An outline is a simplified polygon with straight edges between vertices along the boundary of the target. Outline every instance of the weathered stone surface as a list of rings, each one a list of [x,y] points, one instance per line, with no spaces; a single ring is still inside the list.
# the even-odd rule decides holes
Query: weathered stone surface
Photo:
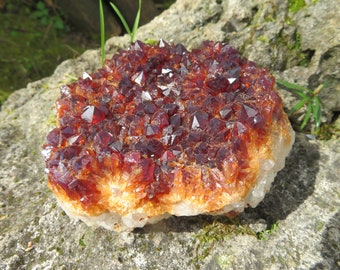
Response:
[[[2,108],[0,116],[0,269],[209,269],[335,269],[340,267],[340,227],[339,140],[326,141],[308,140],[304,134],[298,134],[295,145],[284,170],[278,174],[270,192],[256,209],[249,209],[232,224],[222,218],[214,222],[214,218],[204,216],[183,218],[173,217],[158,224],[130,233],[119,234],[99,229],[94,230],[79,222],[70,220],[56,204],[56,200],[46,186],[43,160],[40,153],[41,147],[47,133],[54,125],[54,105],[61,85],[70,82],[72,76],[80,76],[99,67],[99,51],[88,51],[76,60],[66,61],[57,68],[53,76],[31,84],[13,94]],[[244,56],[268,66],[277,76],[312,88],[328,79],[331,85],[320,94],[325,104],[325,116],[332,117],[339,108],[339,81],[340,77],[339,58],[340,34],[338,28],[339,0],[306,1],[306,6],[296,13],[288,12],[288,1],[230,1],[178,0],[176,4],[139,31],[138,38],[164,39],[185,44],[189,48],[197,47],[204,39],[228,41],[240,50]],[[116,37],[109,40],[106,45],[108,57],[118,49],[127,46],[128,36],[120,38]],[[281,90],[288,109],[295,101],[294,97]],[[263,230],[277,223],[277,228],[267,232]],[[302,60],[306,61],[305,66],[297,66]]]

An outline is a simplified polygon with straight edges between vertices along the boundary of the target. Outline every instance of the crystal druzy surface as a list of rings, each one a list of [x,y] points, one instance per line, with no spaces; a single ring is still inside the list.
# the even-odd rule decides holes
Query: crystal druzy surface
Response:
[[[240,197],[245,196],[257,181],[257,166],[252,163],[262,144],[266,152],[270,146],[272,126],[278,123],[289,125],[283,110],[281,99],[274,88],[275,81],[268,71],[241,57],[237,51],[229,45],[218,42],[204,42],[201,48],[189,51],[182,45],[172,45],[161,40],[158,45],[152,46],[138,41],[106,61],[102,68],[91,74],[86,74],[76,82],[61,88],[61,96],[57,102],[57,126],[48,135],[44,149],[49,186],[63,200],[68,200],[75,208],[93,215],[111,211],[125,216],[131,207],[142,209],[145,204],[155,208],[155,214],[172,213],[165,205],[171,203],[164,198],[174,190],[185,189],[187,195],[211,202],[205,211],[219,211],[224,205],[222,201],[212,202],[217,191],[231,195],[240,187],[242,191]],[[145,211],[152,217],[152,211]],[[125,198],[134,202],[125,202]]]

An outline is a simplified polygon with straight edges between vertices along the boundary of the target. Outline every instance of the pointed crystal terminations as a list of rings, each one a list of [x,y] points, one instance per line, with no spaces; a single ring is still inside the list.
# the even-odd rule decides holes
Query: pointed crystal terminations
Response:
[[[83,77],[71,84],[61,87],[61,95],[57,102],[57,127],[51,130],[43,147],[49,186],[66,212],[90,224],[116,230],[130,229],[152,223],[169,215],[223,214],[232,211],[241,211],[249,205],[254,207],[262,199],[277,171],[281,169],[291,147],[294,136],[279,96],[274,87],[274,79],[266,69],[256,67],[254,63],[241,57],[233,47],[220,42],[204,42],[201,47],[190,52],[181,44],[173,45],[162,40],[156,45],[148,45],[138,40],[127,49],[121,51],[105,62],[104,66],[91,74],[84,72]]]

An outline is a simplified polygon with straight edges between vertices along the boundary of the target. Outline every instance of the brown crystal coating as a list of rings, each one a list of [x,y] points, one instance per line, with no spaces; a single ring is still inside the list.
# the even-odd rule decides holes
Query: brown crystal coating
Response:
[[[61,200],[71,204],[76,212],[97,215],[107,212],[117,213],[123,216],[136,209],[141,209],[150,217],[166,213],[179,214],[172,208],[183,200],[197,206],[197,213],[217,212],[226,205],[244,197],[257,181],[260,159],[270,158],[273,145],[273,132],[287,141],[292,139],[285,130],[289,125],[280,97],[274,88],[275,81],[268,71],[241,57],[238,52],[229,45],[218,42],[205,42],[200,49],[188,51],[181,45],[174,45],[161,41],[155,47],[138,41],[126,50],[122,50],[97,71],[61,88],[61,96],[57,102],[57,112],[58,126],[49,133],[44,147],[49,186]]]

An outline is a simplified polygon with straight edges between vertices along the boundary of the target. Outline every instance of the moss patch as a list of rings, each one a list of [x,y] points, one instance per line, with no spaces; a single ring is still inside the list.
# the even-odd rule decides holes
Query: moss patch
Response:
[[[305,7],[306,4],[304,0],[290,0],[288,1],[289,3],[289,11],[292,12],[298,12],[301,8]]]
[[[87,40],[79,33],[72,33],[70,29],[63,21],[62,14],[58,10],[45,6],[44,1],[34,1],[35,3],[12,0],[0,11],[0,42],[3,48],[0,52],[0,71],[2,75],[0,78],[0,106],[12,91],[25,87],[30,82],[51,75],[57,65],[65,59],[76,57],[84,51],[88,47],[98,46],[94,42]]]
[[[213,249],[216,242],[223,241],[237,235],[249,235],[257,237],[256,232],[250,228],[248,224],[242,224],[238,218],[232,219],[218,217],[211,223],[206,225],[196,236],[198,243],[196,247],[195,255],[193,259],[193,263],[198,269],[198,264],[203,260],[210,254]]]

